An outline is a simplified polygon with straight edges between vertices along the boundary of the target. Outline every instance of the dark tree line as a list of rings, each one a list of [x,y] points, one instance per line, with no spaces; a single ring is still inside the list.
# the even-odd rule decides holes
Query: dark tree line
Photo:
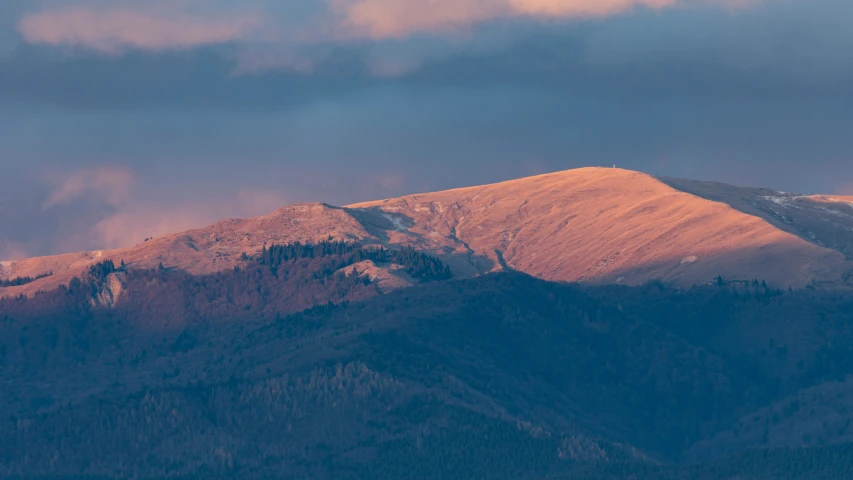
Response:
[[[97,281],[102,281],[106,279],[109,275],[117,271],[115,264],[112,260],[105,260],[94,265],[90,266],[87,272],[89,276],[93,279]]]
[[[358,244],[336,241],[328,241],[315,244],[296,243],[285,245],[273,245],[268,248],[264,246],[258,262],[275,270],[283,263],[301,259],[314,259],[328,257],[341,257],[346,265],[342,265],[338,268],[366,260],[370,260],[376,263],[392,263],[404,266],[404,271],[420,282],[447,280],[452,277],[451,269],[438,259],[409,247],[405,247],[401,249],[371,248],[361,248]]]
[[[301,259],[312,259],[333,256],[338,256],[342,257],[347,256],[360,249],[356,244],[339,241],[326,241],[315,244],[304,244],[299,242],[283,245],[273,245],[268,248],[264,246],[260,255],[259,263],[275,269],[282,264],[291,261]]]
[[[0,280],[0,288],[7,287],[12,287],[25,285],[33,282],[47,277],[52,276],[52,271],[47,273],[41,274],[34,277],[27,276],[23,277],[17,277],[12,279],[6,280]]]
[[[113,273],[122,272],[126,291],[131,292],[120,300],[127,304],[119,307],[141,322],[180,325],[198,323],[212,318],[253,319],[271,319],[303,310],[314,306],[361,300],[377,295],[378,290],[369,277],[356,273],[351,265],[366,259],[382,262],[399,262],[416,278],[422,281],[449,278],[449,269],[438,260],[410,249],[399,251],[380,249],[362,251],[361,247],[350,243],[329,241],[316,244],[275,245],[263,249],[260,256],[247,259],[247,263],[238,268],[198,276],[172,269],[128,270],[109,259],[93,265],[81,276],[54,291],[41,293],[37,298],[0,298],[0,311],[9,316],[25,318],[48,310],[87,319],[91,305],[105,286],[107,278]]]
[[[381,247],[377,249],[368,249],[360,250],[355,253],[355,261],[371,260],[377,263],[392,263],[402,265],[405,272],[421,282],[446,280],[452,277],[451,269],[438,259],[418,251],[411,247],[405,247],[399,250],[392,250]]]

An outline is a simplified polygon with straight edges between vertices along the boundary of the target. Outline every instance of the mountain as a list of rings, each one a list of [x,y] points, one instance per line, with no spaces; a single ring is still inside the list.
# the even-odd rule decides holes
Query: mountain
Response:
[[[739,187],[713,182],[667,178],[661,180],[674,188],[711,200],[725,203],[742,212],[762,218],[778,228],[798,236],[817,245],[835,250],[845,255],[849,260],[853,254],[853,197],[829,195],[803,195],[760,188]]]
[[[638,285],[656,279],[680,285],[707,284],[718,278],[748,281],[756,278],[784,288],[811,285],[844,286],[852,266],[846,257],[853,248],[853,207],[845,198],[821,196],[812,197],[712,183],[656,178],[642,173],[612,168],[583,168],[499,183],[337,207],[317,203],[288,206],[263,217],[225,220],[203,228],[152,239],[130,248],[70,254],[0,263],[0,280],[49,275],[25,284],[0,288],[0,295],[30,294],[66,283],[92,265],[107,259],[143,270],[161,265],[195,274],[210,273],[239,266],[243,253],[256,254],[266,245],[334,239],[390,247],[411,246],[440,258],[461,278],[503,270],[516,270],[545,280]]]
[[[32,295],[0,296],[0,478],[59,478],[610,479],[843,479],[853,467],[853,409],[849,409],[853,371],[853,294],[845,285],[844,199],[803,196],[685,181],[681,191],[669,185],[677,181],[615,169],[581,169],[485,186],[418,195],[338,208],[321,204],[295,205],[255,219],[228,220],[197,230],[150,240],[131,248],[4,263],[4,291]],[[602,261],[598,257],[613,249],[620,253]]]
[[[656,278],[682,285],[708,283],[721,274],[725,278],[748,280],[759,278],[780,286],[803,286],[811,282],[836,282],[849,267],[842,254],[781,229],[761,217],[747,214],[731,206],[678,190],[646,174],[618,169],[588,168],[538,176],[496,184],[352,205],[355,212],[373,212],[394,219],[402,232],[392,232],[392,242],[421,244],[425,250],[437,252],[444,248],[468,249],[471,260],[481,270],[512,269],[551,281],[640,284]]]
[[[377,253],[344,243],[273,247],[233,269],[196,276],[174,269],[124,269],[103,261],[66,287],[25,298],[0,300],[0,477],[23,478],[282,478],[425,479],[430,478],[637,479],[843,479],[853,460],[848,426],[853,414],[845,401],[853,368],[852,297],[842,292],[813,289],[780,291],[761,284],[719,284],[676,290],[657,282],[642,287],[573,285],[545,281],[512,271],[462,279],[445,279],[441,264],[418,254]],[[418,284],[381,294],[370,281],[352,270],[366,255],[377,265],[397,262]],[[109,307],[96,302],[111,275],[121,275],[131,293]]]

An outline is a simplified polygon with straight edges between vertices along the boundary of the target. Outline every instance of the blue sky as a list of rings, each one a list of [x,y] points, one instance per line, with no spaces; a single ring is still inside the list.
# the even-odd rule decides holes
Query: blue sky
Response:
[[[4,0],[0,10],[0,258],[132,245],[149,236],[202,225],[223,217],[257,215],[294,201],[322,201],[338,204],[487,182],[586,165],[618,165],[652,173],[775,187],[789,191],[853,194],[853,2],[836,0],[390,0]]]

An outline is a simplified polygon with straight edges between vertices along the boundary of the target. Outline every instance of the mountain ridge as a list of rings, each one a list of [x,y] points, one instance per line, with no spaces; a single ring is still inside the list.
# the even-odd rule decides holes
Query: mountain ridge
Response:
[[[728,205],[675,189],[648,174],[615,168],[582,168],[493,184],[356,204],[348,207],[400,214],[415,219],[412,229],[423,238],[465,237],[465,243],[497,264],[497,251],[510,267],[546,280],[636,284],[658,279],[685,285],[709,282],[718,275],[742,279],[765,278],[779,285],[801,287],[813,281],[839,278],[840,273],[834,268],[844,260],[836,252],[774,227],[763,218],[742,213]],[[781,265],[771,260],[780,257],[796,258]],[[449,227],[444,231],[439,231],[443,223]]]
[[[692,240],[709,231],[758,245],[750,256],[803,265],[786,247],[807,253],[827,250],[723,204],[678,192],[643,174],[591,171],[537,177],[502,186],[390,199],[375,206],[295,205],[255,219],[222,221],[206,228],[156,239],[135,254],[152,265],[162,257],[184,267],[116,263],[107,251],[66,286],[25,298],[0,298],[0,475],[77,474],[121,477],[280,478],[735,478],[842,478],[850,464],[850,375],[853,370],[853,299],[849,291],[777,288],[762,281],[720,281],[688,288],[653,281],[640,286],[553,282],[514,270],[533,246],[544,253],[567,246],[613,248],[613,241],[649,240],[623,244],[633,258],[651,258],[660,235],[675,237],[666,252],[703,245]],[[689,273],[697,266],[733,257],[699,257],[661,267]],[[475,273],[453,276],[447,264],[423,250],[437,251]],[[762,241],[791,240],[770,253],[760,251]],[[554,265],[571,274],[572,262],[554,254]],[[262,244],[259,254],[235,254],[256,242]],[[490,256],[488,241],[506,242]],[[377,241],[394,248],[370,248]]]
[[[717,276],[740,280],[763,279],[783,287],[801,287],[814,284],[843,285],[846,273],[852,269],[845,255],[853,252],[853,239],[840,212],[850,205],[829,195],[819,202],[794,196],[783,214],[778,212],[785,206],[772,198],[789,195],[767,189],[750,189],[708,182],[663,178],[616,168],[588,167],[505,181],[500,183],[419,194],[336,207],[319,202],[289,205],[262,217],[223,220],[204,227],[152,239],[133,247],[27,259],[2,263],[0,279],[54,274],[21,286],[0,288],[0,295],[30,294],[64,284],[88,266],[106,259],[126,263],[132,268],[152,268],[161,264],[199,275],[239,265],[241,253],[255,254],[266,244],[321,241],[329,238],[388,247],[410,246],[433,254],[449,265],[456,276],[464,278],[510,268],[552,281],[640,284],[654,279],[684,285],[712,282]],[[823,217],[810,218],[832,207],[841,226],[816,234],[810,224],[821,224]],[[788,210],[807,213],[790,220]]]

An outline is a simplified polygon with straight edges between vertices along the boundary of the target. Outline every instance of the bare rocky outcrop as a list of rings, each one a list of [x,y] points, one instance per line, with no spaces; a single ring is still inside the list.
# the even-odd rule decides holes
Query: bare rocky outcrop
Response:
[[[404,267],[397,264],[377,264],[371,260],[365,260],[343,268],[341,272],[349,274],[354,270],[360,277],[368,277],[372,283],[376,285],[381,293],[387,293],[394,290],[411,286],[418,282],[404,271]]]
[[[99,306],[111,308],[115,307],[125,292],[126,280],[126,272],[115,272],[108,275],[101,285],[97,293],[92,297],[92,304]]]

